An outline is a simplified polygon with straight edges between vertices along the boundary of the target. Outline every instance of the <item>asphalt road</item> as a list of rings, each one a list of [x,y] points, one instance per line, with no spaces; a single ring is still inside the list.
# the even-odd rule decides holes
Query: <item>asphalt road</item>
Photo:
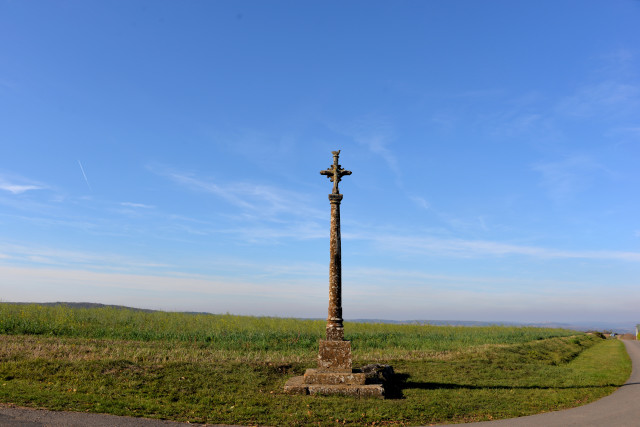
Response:
[[[530,427],[534,426],[559,427],[579,426],[584,427],[640,427],[640,341],[623,341],[632,361],[632,373],[626,383],[612,394],[593,403],[572,409],[504,420],[463,424],[458,425],[486,425],[490,427],[510,426],[515,427]],[[191,426],[198,425],[167,421],[99,414],[68,412],[59,412],[21,408],[15,408],[0,405],[0,426],[21,427],[63,427],[81,426],[104,427],[136,427]]]
[[[62,412],[24,408],[14,408],[6,406],[0,406],[0,427],[6,427],[89,427],[162,427],[197,426],[202,424],[195,424],[181,423],[169,421],[91,413],[66,412]],[[215,426],[209,424],[206,426]]]

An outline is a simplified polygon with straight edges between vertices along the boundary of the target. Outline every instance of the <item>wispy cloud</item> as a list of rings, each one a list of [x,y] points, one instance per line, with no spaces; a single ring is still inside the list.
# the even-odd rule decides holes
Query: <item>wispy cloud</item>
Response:
[[[0,190],[6,191],[17,195],[29,191],[46,189],[47,187],[41,184],[30,182],[27,180],[19,178],[13,178],[0,176]]]
[[[294,131],[288,131],[287,133],[275,134],[257,129],[244,128],[231,131],[221,131],[217,128],[206,131],[207,136],[219,147],[224,150],[248,160],[253,163],[261,165],[269,165],[281,162],[283,158],[288,158],[291,154],[296,152],[295,148],[297,139]],[[280,171],[274,171],[276,174]]]
[[[606,119],[630,119],[637,121],[636,111],[640,108],[640,83],[638,79],[638,64],[636,52],[625,49],[618,49],[597,58],[598,63],[592,73],[592,81],[580,85],[573,94],[565,97],[559,101],[555,109],[559,113],[570,117]]]
[[[10,259],[13,264],[21,265],[22,264],[46,266],[61,267],[78,267],[108,271],[132,271],[152,269],[158,269],[170,267],[170,265],[156,262],[151,260],[138,259],[123,255],[98,253],[78,251],[71,251],[59,248],[54,248],[39,246],[29,246],[0,242],[0,251],[5,255],[4,259]]]
[[[624,116],[632,115],[634,110],[637,111],[637,107],[640,106],[640,86],[636,84],[611,80],[583,86],[574,94],[565,98],[558,103],[556,110],[565,115],[581,117]]]
[[[431,207],[429,203],[425,198],[418,196],[413,195],[408,197],[419,207],[425,210],[430,210]]]
[[[574,259],[613,260],[633,262],[640,262],[640,252],[621,251],[569,250],[523,245],[486,240],[474,240],[455,238],[444,238],[425,235],[412,235],[384,232],[376,233],[371,231],[360,233],[345,233],[344,238],[349,238],[372,241],[390,253],[406,253],[414,255],[432,255],[449,258],[490,258],[512,256],[522,256],[543,259]]]
[[[310,218],[324,218],[324,212],[310,207],[309,197],[304,194],[297,192],[262,184],[243,182],[215,182],[211,180],[202,179],[186,173],[171,171],[159,172],[175,182],[189,189],[212,194],[225,200],[251,217],[257,217],[270,220],[277,220],[281,215]]]
[[[381,117],[371,116],[364,116],[346,125],[342,125],[330,124],[329,126],[333,131],[351,138],[357,143],[376,155],[381,157],[390,169],[399,177],[400,171],[397,158],[389,147],[394,139],[392,127],[388,120]]]
[[[139,203],[127,202],[121,202],[120,205],[126,207],[140,209],[154,209],[155,207],[156,206]]]
[[[611,129],[603,134],[609,138],[614,138],[618,141],[616,145],[631,144],[636,144],[640,138],[640,122],[635,126],[622,126]]]
[[[584,155],[576,155],[560,161],[534,164],[531,168],[542,175],[542,185],[546,187],[551,197],[557,201],[562,201],[576,193],[585,190],[591,181],[599,176],[611,176],[612,172],[588,156]]]
[[[10,192],[14,194],[18,194],[33,190],[39,190],[45,188],[33,185],[25,185],[13,184],[5,182],[0,182],[0,189]]]
[[[549,107],[553,102],[537,92],[530,92],[503,99],[499,104],[499,109],[493,111],[489,109],[475,118],[474,123],[481,129],[485,129],[492,139],[532,138],[537,141],[543,140],[557,140],[560,134],[553,117],[548,113]]]
[[[328,230],[322,227],[316,222],[304,221],[306,222],[300,222],[282,223],[277,226],[261,225],[247,225],[229,229],[224,232],[231,233],[242,236],[243,240],[250,242],[269,241],[273,242],[276,239],[286,238],[299,239],[310,239],[328,237]]]

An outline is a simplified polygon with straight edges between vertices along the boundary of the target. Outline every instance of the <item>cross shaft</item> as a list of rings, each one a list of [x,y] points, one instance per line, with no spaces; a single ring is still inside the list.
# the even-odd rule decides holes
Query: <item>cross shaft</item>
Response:
[[[328,169],[320,172],[322,175],[326,175],[333,183],[333,190],[329,197],[331,208],[330,237],[330,258],[329,281],[329,304],[326,331],[326,339],[329,341],[344,341],[341,295],[341,242],[340,219],[340,204],[343,197],[339,192],[338,184],[343,176],[352,174],[352,172],[342,169],[338,162],[340,151],[332,151],[334,161],[333,165]]]

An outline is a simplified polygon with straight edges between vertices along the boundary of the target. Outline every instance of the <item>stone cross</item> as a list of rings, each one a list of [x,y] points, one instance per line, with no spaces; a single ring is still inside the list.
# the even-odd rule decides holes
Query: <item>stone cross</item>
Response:
[[[326,329],[326,340],[319,340],[318,369],[308,368],[304,375],[290,378],[284,386],[285,391],[289,393],[310,394],[340,394],[354,396],[369,396],[384,397],[384,386],[378,373],[383,365],[369,365],[361,369],[352,369],[351,342],[344,340],[344,333],[341,298],[341,251],[340,228],[340,204],[343,197],[339,192],[338,184],[343,176],[352,174],[344,169],[338,163],[340,151],[333,151],[334,164],[320,173],[327,176],[333,183],[333,190],[329,197],[331,208],[330,245],[329,308]]]
[[[326,170],[320,172],[320,174],[327,176],[333,184],[333,189],[332,194],[339,194],[339,190],[338,185],[342,177],[343,176],[352,174],[353,172],[342,169],[338,163],[339,159],[340,150],[336,151],[332,151],[334,161],[333,165]]]

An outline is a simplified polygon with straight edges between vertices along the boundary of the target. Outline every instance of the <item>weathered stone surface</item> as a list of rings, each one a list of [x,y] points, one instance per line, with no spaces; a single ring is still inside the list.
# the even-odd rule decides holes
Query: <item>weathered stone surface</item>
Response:
[[[351,343],[350,341],[342,341],[320,340],[319,346],[318,365],[318,369],[324,371],[338,371],[350,373],[352,370]]]
[[[329,198],[331,205],[330,240],[329,296],[329,300],[328,315],[326,329],[326,340],[340,341],[344,339],[344,333],[342,313],[341,294],[341,243],[340,220],[340,202],[342,199],[342,195],[336,194],[330,194]]]
[[[382,383],[392,381],[394,373],[393,369],[390,365],[378,364],[370,364],[358,369],[354,369],[354,372],[360,372],[366,375],[366,383]]]
[[[333,190],[329,197],[331,208],[330,237],[330,261],[329,284],[329,304],[326,331],[326,339],[333,341],[342,341],[344,338],[341,297],[341,243],[340,220],[340,204],[343,197],[339,192],[338,184],[343,176],[352,174],[352,172],[343,169],[339,163],[339,158],[340,150],[332,152],[334,160],[333,166],[319,173],[326,175],[333,183]]]
[[[361,397],[373,397],[384,398],[384,388],[382,384],[358,385],[332,384],[304,384],[304,376],[297,376],[288,380],[284,387],[284,391],[289,394],[320,395],[341,395]]]
[[[341,395],[368,397],[375,397],[384,398],[384,389],[382,385],[376,384],[371,385],[308,385],[309,394],[314,395],[332,395],[336,394]]]
[[[314,369],[307,369],[304,375],[304,380],[305,384],[324,384],[328,385],[333,384],[358,385],[365,385],[367,378],[367,374],[355,370],[352,372],[327,372]]]

